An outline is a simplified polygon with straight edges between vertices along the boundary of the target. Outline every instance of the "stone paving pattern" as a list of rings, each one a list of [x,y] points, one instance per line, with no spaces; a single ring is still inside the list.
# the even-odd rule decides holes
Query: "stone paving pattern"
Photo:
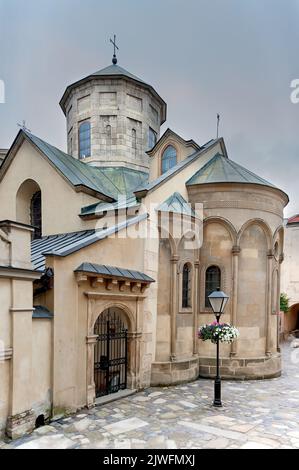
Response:
[[[1,448],[37,449],[50,448],[144,449],[209,448],[242,448],[246,449],[299,448],[299,349],[292,349],[289,343],[283,347],[284,367],[282,377],[270,380],[237,382],[222,381],[223,408],[215,408],[211,406],[213,395],[213,381],[201,379],[189,384],[162,388],[151,388],[126,398],[88,410],[83,410],[75,415],[53,422],[46,426],[37,429],[30,435],[14,441],[0,443]]]

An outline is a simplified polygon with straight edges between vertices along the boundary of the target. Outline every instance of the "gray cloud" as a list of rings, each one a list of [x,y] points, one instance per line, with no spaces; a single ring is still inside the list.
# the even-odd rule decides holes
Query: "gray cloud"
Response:
[[[133,73],[151,83],[168,103],[168,118],[166,125],[187,138],[193,138],[201,143],[215,136],[217,111],[221,114],[220,133],[224,136],[231,158],[279,186],[289,194],[291,201],[286,211],[287,216],[299,211],[299,199],[297,178],[299,154],[298,124],[299,104],[295,105],[290,102],[290,84],[292,79],[299,78],[298,58],[299,54],[299,0],[262,0],[112,0],[108,2],[100,0],[0,0],[0,78],[6,83],[6,104],[0,104],[0,147],[9,146],[18,131],[16,124],[25,118],[29,128],[36,134],[63,149],[66,143],[65,120],[58,103],[66,86],[76,80],[109,64],[113,53],[108,38],[116,32],[120,48],[119,63]]]

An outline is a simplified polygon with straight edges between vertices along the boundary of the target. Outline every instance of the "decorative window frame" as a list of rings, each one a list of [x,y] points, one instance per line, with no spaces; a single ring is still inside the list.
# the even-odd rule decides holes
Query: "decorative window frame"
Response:
[[[193,304],[194,290],[196,287],[194,284],[194,278],[195,280],[194,271],[194,261],[189,258],[187,258],[180,261],[178,267],[178,282],[179,300],[179,304],[178,313],[183,314],[188,314],[193,313]],[[187,263],[190,267],[190,282],[191,286],[190,301],[190,306],[188,307],[183,307],[182,305],[183,295],[182,297],[183,287],[183,268]]]

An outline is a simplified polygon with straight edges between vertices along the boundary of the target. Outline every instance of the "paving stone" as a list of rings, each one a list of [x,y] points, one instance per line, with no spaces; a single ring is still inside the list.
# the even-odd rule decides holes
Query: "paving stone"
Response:
[[[43,435],[45,435],[49,433],[53,433],[57,432],[57,431],[54,426],[48,425],[44,425],[46,426],[42,426],[34,430],[34,434]]]
[[[0,450],[10,448],[56,448],[113,449],[117,448],[148,449],[181,448],[185,449],[208,448],[222,448],[235,449],[240,448],[259,449],[288,448],[299,449],[299,413],[298,398],[299,382],[298,365],[289,362],[289,348],[287,344],[282,349],[285,358],[284,363],[285,371],[279,379],[264,381],[247,381],[241,382],[223,381],[222,386],[223,407],[219,409],[212,406],[214,391],[214,381],[201,379],[189,384],[179,385],[173,387],[151,388],[120,400],[95,407],[85,412],[81,411],[73,416],[54,421],[49,425],[37,429],[30,435],[9,443],[0,441]]]
[[[247,443],[242,445],[241,448],[244,449],[273,449],[272,447],[262,443],[252,441],[248,441]]]
[[[179,403],[185,407],[190,408],[197,408],[198,405],[197,405],[193,403],[191,403],[187,401],[180,400]]]
[[[41,438],[34,439],[16,447],[19,449],[65,449],[74,447],[74,442],[70,439],[67,438],[61,434],[57,434],[53,435],[49,435],[40,437]]]
[[[218,449],[222,449],[227,448],[230,442],[228,439],[224,438],[216,438],[218,439],[213,439],[206,443],[205,447],[207,448]]]
[[[120,434],[123,432],[127,433],[128,432],[148,425],[148,423],[138,418],[130,418],[125,420],[119,421],[115,423],[104,426],[104,429],[110,433],[114,435]]]

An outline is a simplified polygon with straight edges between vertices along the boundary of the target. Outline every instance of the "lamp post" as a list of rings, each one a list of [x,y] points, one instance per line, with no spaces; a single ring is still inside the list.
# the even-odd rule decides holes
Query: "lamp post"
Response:
[[[218,287],[217,290],[211,293],[208,297],[211,306],[215,315],[217,323],[218,325],[221,316],[224,310],[229,299],[229,296],[220,290]],[[216,367],[216,374],[214,386],[214,399],[213,406],[218,407],[222,407],[221,396],[221,380],[219,366],[219,338],[218,336],[216,346],[217,346]]]

